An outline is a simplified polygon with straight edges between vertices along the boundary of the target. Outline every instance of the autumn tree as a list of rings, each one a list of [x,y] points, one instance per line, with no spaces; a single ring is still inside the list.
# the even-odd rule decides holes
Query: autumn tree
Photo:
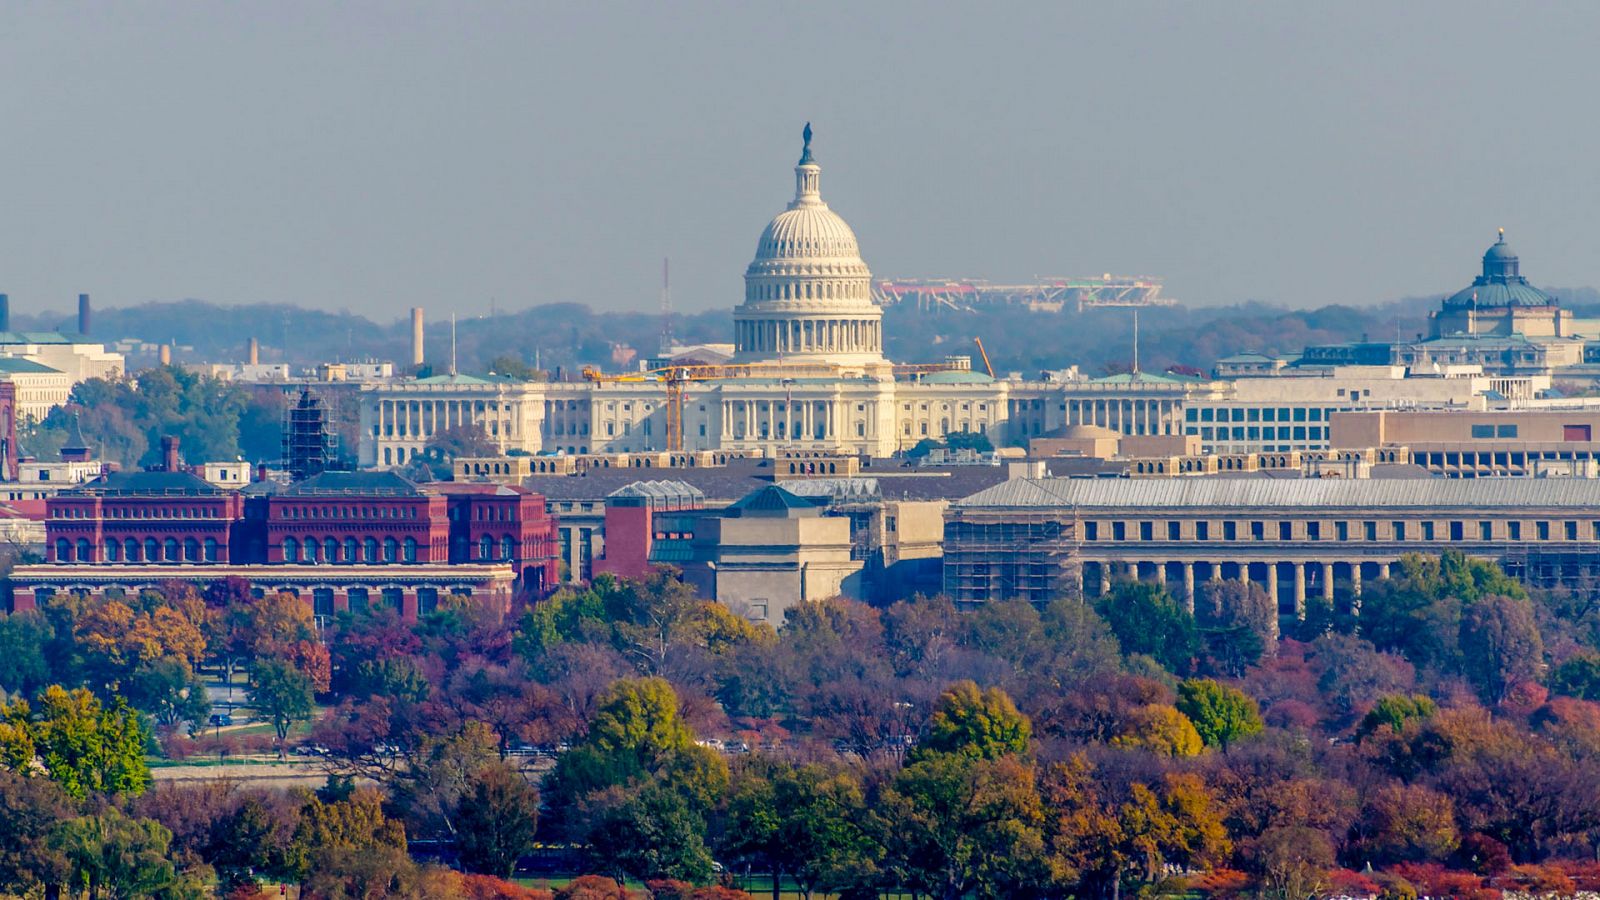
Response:
[[[510,878],[519,859],[533,848],[537,830],[539,801],[538,793],[515,768],[496,762],[479,770],[471,793],[460,801],[456,816],[459,830],[456,842],[462,866],[469,871]]]
[[[1484,702],[1492,704],[1503,700],[1514,685],[1535,680],[1543,661],[1543,646],[1531,605],[1526,600],[1491,594],[1480,597],[1467,606],[1461,617],[1459,639],[1464,673]]]
[[[269,658],[258,662],[251,669],[250,703],[256,711],[271,721],[280,749],[294,723],[310,719],[314,701],[312,680],[287,660]]]
[[[1437,861],[1446,859],[1459,845],[1454,805],[1451,798],[1424,786],[1392,783],[1378,788],[1364,805],[1352,833],[1351,855],[1355,858],[1380,864],[1404,861]]]
[[[992,687],[981,691],[971,680],[954,684],[942,694],[929,721],[927,732],[913,754],[913,760],[926,758],[933,754],[955,754],[980,759],[994,759],[1007,755],[1022,755],[1028,752],[1032,725],[1002,690]]]
[[[52,838],[58,826],[72,817],[73,813],[68,796],[51,780],[27,776],[0,768],[0,894],[30,895],[51,885],[60,885],[68,879],[67,859]]]

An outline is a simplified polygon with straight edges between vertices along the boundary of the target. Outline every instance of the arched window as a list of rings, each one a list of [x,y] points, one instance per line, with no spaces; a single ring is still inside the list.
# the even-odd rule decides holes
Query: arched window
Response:
[[[72,547],[70,542],[64,538],[59,538],[55,543],[55,560],[59,563],[72,562]]]
[[[139,544],[135,539],[129,538],[124,541],[124,559],[128,562],[136,562],[140,561]]]
[[[169,537],[163,541],[163,560],[169,562],[176,562],[180,561],[179,552],[179,545],[177,539]]]
[[[294,562],[298,560],[299,556],[299,544],[298,540],[292,537],[285,537],[282,542],[283,562]]]
[[[363,542],[363,561],[370,564],[378,562],[378,543],[376,539],[372,537],[366,537]]]
[[[160,551],[160,544],[153,538],[146,538],[143,545],[144,557],[145,562],[159,562],[161,558]]]
[[[358,550],[358,545],[356,539],[352,537],[347,537],[343,543],[343,562],[348,563],[355,563],[359,561]]]
[[[386,537],[383,542],[383,558],[385,563],[392,563],[397,561],[398,551],[398,543],[394,537]]]
[[[314,537],[308,537],[304,539],[303,548],[303,556],[305,561],[311,563],[315,563],[319,561],[320,542]]]
[[[403,550],[403,561],[409,563],[413,563],[417,561],[417,540],[411,536],[404,539]]]
[[[324,557],[324,561],[331,564],[339,562],[339,544],[334,538],[328,538],[323,541]]]
[[[493,558],[494,544],[492,537],[485,535],[480,539],[479,554],[480,561],[488,561]]]
[[[203,547],[204,553],[204,561],[213,563],[218,561],[218,542],[213,538],[209,537],[205,539]]]
[[[502,537],[501,546],[501,558],[505,560],[511,560],[515,558],[516,543],[514,539],[511,535],[506,535]]]
[[[108,562],[117,562],[120,555],[121,544],[114,539],[110,539],[105,542],[103,550],[103,561]]]
[[[198,562],[200,558],[200,548],[199,541],[193,537],[187,537],[183,543],[183,557],[186,562]]]
[[[92,561],[92,546],[89,540],[81,538],[76,541],[77,562],[88,562]]]

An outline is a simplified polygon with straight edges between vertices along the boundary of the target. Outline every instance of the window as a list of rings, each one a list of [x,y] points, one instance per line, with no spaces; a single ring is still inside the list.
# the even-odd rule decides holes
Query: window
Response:
[[[1363,523],[1364,540],[1369,541],[1377,541],[1377,526],[1375,522],[1368,521]]]
[[[1514,424],[1501,424],[1496,427],[1496,437],[1501,438],[1514,438],[1518,436],[1518,426]]]
[[[1536,523],[1536,530],[1537,540],[1542,541],[1550,541],[1550,523],[1547,521],[1540,521]]]
[[[404,540],[402,552],[403,554],[402,558],[404,562],[413,563],[417,561],[417,549],[418,545],[416,539],[412,537],[408,537]]]
[[[372,537],[367,537],[362,541],[363,561],[369,564],[373,564],[378,562],[378,542],[376,538]]]
[[[1335,532],[1336,540],[1342,542],[1349,540],[1349,522],[1340,521],[1335,523]]]
[[[1181,526],[1179,522],[1173,521],[1167,523],[1167,539],[1170,541],[1177,541],[1181,539]]]
[[[299,543],[294,537],[285,537],[282,542],[282,548],[283,560],[286,562],[294,562],[298,560],[299,556]]]
[[[502,537],[501,546],[501,558],[508,561],[515,559],[516,555],[516,542],[512,536],[508,535]]]
[[[1112,539],[1115,541],[1126,541],[1126,523],[1121,521],[1112,522]]]
[[[1421,523],[1422,540],[1427,541],[1431,541],[1435,540],[1435,523],[1431,521],[1426,521]]]
[[[1084,539],[1088,541],[1098,541],[1098,523],[1091,521],[1084,523]]]
[[[1153,523],[1148,521],[1139,522],[1139,539],[1142,541],[1153,541]]]
[[[358,548],[358,543],[354,537],[347,537],[343,542],[343,556],[342,561],[346,563],[355,563],[359,561]]]
[[[198,540],[192,537],[187,537],[183,543],[183,557],[186,562],[198,562],[200,559],[200,546]]]
[[[888,533],[895,533],[897,530],[897,517],[893,516],[885,516],[885,528]]]
[[[203,558],[205,562],[218,562],[218,543],[215,538],[207,537],[203,544]]]
[[[494,543],[492,537],[485,535],[480,538],[479,545],[479,559],[483,561],[488,561],[493,558],[494,548]]]
[[[1480,521],[1479,524],[1480,539],[1486,541],[1493,540],[1493,532],[1492,523],[1488,521]]]
[[[1519,542],[1522,538],[1522,523],[1519,521],[1508,521],[1507,525],[1508,539]]]
[[[1394,521],[1392,524],[1392,531],[1393,539],[1397,541],[1402,541],[1406,540],[1406,523],[1401,521]]]
[[[1195,523],[1195,538],[1199,541],[1204,541],[1209,539],[1209,522],[1203,521],[1199,521]]]
[[[339,559],[339,544],[334,538],[328,538],[323,541],[324,563],[336,563]]]
[[[103,550],[103,559],[107,562],[117,562],[120,552],[121,545],[115,539],[106,541]]]
[[[58,538],[55,543],[55,552],[56,562],[72,562],[72,546],[69,541],[63,538]]]
[[[1257,541],[1264,540],[1265,530],[1265,523],[1261,521],[1252,521],[1250,525],[1251,539]]]
[[[1278,539],[1281,541],[1289,541],[1293,539],[1293,523],[1288,521],[1283,521],[1278,523]]]
[[[179,562],[179,544],[175,538],[167,538],[163,543],[163,560],[169,562]]]
[[[1237,540],[1237,523],[1233,521],[1225,521],[1223,524],[1223,539],[1226,541],[1232,541]]]
[[[1568,521],[1564,523],[1565,540],[1570,541],[1578,541],[1578,523],[1575,521]]]
[[[1320,540],[1321,536],[1320,521],[1310,521],[1305,524],[1307,540]]]

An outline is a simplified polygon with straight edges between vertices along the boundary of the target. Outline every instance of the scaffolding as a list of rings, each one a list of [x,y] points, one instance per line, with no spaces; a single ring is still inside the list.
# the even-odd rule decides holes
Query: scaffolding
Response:
[[[292,479],[298,481],[311,477],[329,469],[333,460],[334,440],[328,426],[326,410],[321,400],[313,396],[308,386],[302,388],[298,401],[287,409],[283,430],[283,459]]]
[[[1045,510],[1023,516],[1007,515],[1004,520],[989,520],[968,514],[947,520],[944,547],[944,590],[958,606],[1021,598],[1040,606],[1062,596],[1078,596],[1082,586],[1081,539],[1082,529],[1075,509],[1067,515]]]
[[[873,283],[871,298],[882,307],[914,302],[918,311],[970,311],[982,306],[1004,305],[1025,307],[1032,311],[1059,312],[1069,307],[1078,312],[1093,308],[1122,307],[1169,307],[1177,305],[1177,300],[1160,296],[1161,279],[1145,276],[1116,276],[1107,274],[1099,278],[1067,278],[1047,277],[1030,284],[998,284],[972,279],[887,280]]]

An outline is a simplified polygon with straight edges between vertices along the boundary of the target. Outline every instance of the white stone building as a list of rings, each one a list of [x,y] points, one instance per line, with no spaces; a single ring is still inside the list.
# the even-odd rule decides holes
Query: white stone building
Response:
[[[1100,424],[1135,434],[1180,434],[1184,404],[1192,398],[1221,396],[1225,383],[1147,375],[1051,380],[996,379],[973,370],[964,358],[947,359],[945,367],[897,367],[883,356],[882,311],[870,298],[871,276],[850,226],[821,199],[819,169],[808,143],[795,170],[796,196],[764,229],[745,275],[745,299],[735,310],[733,364],[748,367],[733,377],[685,382],[682,412],[682,450],[741,450],[772,456],[788,448],[884,457],[955,432],[980,432],[997,445],[1019,442],[1074,423]],[[464,423],[479,424],[500,452],[593,454],[668,450],[666,384],[649,373],[600,381],[545,383],[454,375],[363,386],[360,461],[363,466],[403,466],[442,430]]]

